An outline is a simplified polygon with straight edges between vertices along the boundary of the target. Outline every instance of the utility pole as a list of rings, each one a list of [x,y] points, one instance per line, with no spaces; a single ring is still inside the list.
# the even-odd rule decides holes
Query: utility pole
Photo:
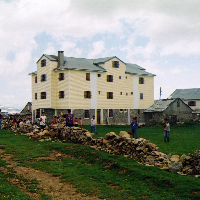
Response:
[[[160,90],[159,99],[161,99],[161,97],[162,91],[160,86]]]

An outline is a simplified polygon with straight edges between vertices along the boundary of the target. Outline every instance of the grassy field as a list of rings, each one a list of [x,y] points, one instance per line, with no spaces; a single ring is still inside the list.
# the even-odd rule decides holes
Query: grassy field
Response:
[[[200,149],[199,143],[200,139],[200,125],[195,123],[186,123],[182,125],[173,125],[171,126],[170,135],[170,142],[168,143],[164,143],[164,135],[163,128],[161,127],[143,127],[138,129],[138,138],[144,138],[149,140],[160,148],[159,151],[160,151],[167,154],[171,153],[172,154],[176,154],[181,155],[190,153],[194,153],[195,150]],[[119,134],[121,130],[129,132],[130,130],[130,126],[97,126],[97,129],[98,135],[95,135],[94,138],[101,137],[102,137],[107,133],[112,132],[116,132],[114,133]],[[90,131],[90,126],[82,126]]]
[[[95,151],[86,146],[84,146],[70,142],[63,143],[59,142],[45,142],[41,143],[29,140],[26,136],[16,135],[9,131],[4,130],[0,130],[0,148],[4,149],[7,154],[12,154],[15,159],[23,166],[30,166],[38,170],[42,170],[46,172],[53,173],[54,176],[58,176],[63,181],[70,182],[76,187],[78,192],[84,193],[88,195],[94,195],[102,199],[114,199],[118,200],[139,199],[193,199],[191,200],[200,199],[200,179],[193,177],[188,177],[175,174],[164,171],[155,167],[149,167],[138,164],[136,161],[121,156],[111,155],[103,151]],[[192,153],[199,148],[198,142],[200,138],[199,130],[200,126],[197,124],[187,124],[179,126],[171,126],[170,139],[169,143],[163,143],[163,131],[161,127],[143,127],[138,130],[138,137],[145,138],[158,145],[161,151],[167,154],[169,153],[182,155],[183,154]],[[1,199],[30,199],[22,192],[9,183],[6,177],[8,176],[0,172],[0,195]],[[109,132],[114,132],[118,135],[121,130],[129,131],[129,126],[97,126],[98,135],[94,137],[102,137]],[[47,156],[54,150],[72,156],[70,157],[61,157],[62,162],[49,160],[32,161],[38,157]],[[0,160],[0,167],[6,167],[5,161]],[[40,199],[47,199],[42,193]],[[84,127],[90,130],[89,125]]]

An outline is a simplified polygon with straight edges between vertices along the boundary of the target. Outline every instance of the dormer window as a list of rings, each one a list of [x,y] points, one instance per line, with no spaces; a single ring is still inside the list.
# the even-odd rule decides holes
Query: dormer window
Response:
[[[115,68],[119,68],[119,61],[112,61],[112,67]]]
[[[41,67],[47,66],[46,65],[46,59],[42,59],[44,60],[41,60]]]

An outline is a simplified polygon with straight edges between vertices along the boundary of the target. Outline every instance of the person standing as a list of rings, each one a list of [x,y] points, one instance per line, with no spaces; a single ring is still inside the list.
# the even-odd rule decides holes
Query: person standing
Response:
[[[29,118],[26,122],[26,123],[29,127],[31,124],[31,118]]]
[[[66,118],[66,126],[72,127],[73,125],[73,119],[74,115],[72,114],[71,113],[71,109],[68,109],[68,114],[63,114],[61,111],[61,115],[65,118]]]
[[[78,127],[78,120],[79,119],[75,118],[74,123],[75,127]]]
[[[94,129],[95,134],[99,134],[96,132],[96,127],[95,123],[96,125],[95,119],[95,118],[94,114],[91,120],[91,133],[92,133]]]
[[[2,116],[0,112],[0,130],[1,128],[2,122],[3,114]]]
[[[43,131],[46,126],[47,119],[45,115],[45,112],[42,112],[42,115],[39,120],[40,120],[40,126],[42,130],[43,128]]]
[[[164,130],[164,141],[166,144],[166,138],[168,143],[169,141],[169,135],[170,129],[170,125],[167,118],[165,118],[164,121],[164,126],[163,124]]]
[[[136,120],[136,118],[133,118],[132,122],[131,122],[130,126],[132,133],[132,137],[136,139],[137,139],[137,132],[138,124]]]
[[[82,120],[83,119],[79,118],[79,125],[81,129],[83,124],[82,121]]]

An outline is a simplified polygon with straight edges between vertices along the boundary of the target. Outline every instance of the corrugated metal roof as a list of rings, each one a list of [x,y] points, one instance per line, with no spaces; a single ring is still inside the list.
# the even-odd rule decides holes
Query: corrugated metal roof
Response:
[[[171,98],[180,98],[186,100],[186,99],[191,100],[195,100],[200,99],[200,88],[192,88],[190,89],[177,89],[168,97]]]
[[[143,112],[162,112],[166,109],[167,109],[168,106],[174,101],[176,100],[174,99],[159,99],[161,100],[157,100],[154,102],[155,103]]]

